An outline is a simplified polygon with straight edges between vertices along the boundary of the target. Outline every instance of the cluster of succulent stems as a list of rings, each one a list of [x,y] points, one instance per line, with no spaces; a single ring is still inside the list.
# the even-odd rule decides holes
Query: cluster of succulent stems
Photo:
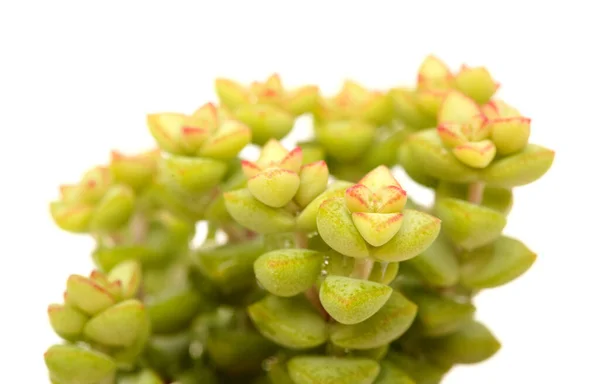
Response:
[[[88,276],[70,275],[62,302],[48,306],[49,323],[61,340],[43,355],[52,384],[250,383],[255,384],[437,384],[456,366],[483,362],[496,354],[501,344],[477,316],[473,299],[482,291],[502,286],[522,276],[534,263],[537,254],[520,241],[502,233],[513,205],[513,189],[535,182],[552,167],[554,151],[529,142],[531,119],[497,97],[498,84],[484,67],[462,67],[455,72],[435,56],[428,56],[420,65],[415,85],[375,91],[348,80],[336,96],[326,96],[314,85],[286,89],[276,73],[263,82],[243,84],[227,79],[215,80],[216,99],[190,113],[161,112],[147,115],[147,125],[157,147],[134,156],[113,151],[108,164],[89,169],[77,183],[61,186],[59,199],[50,204],[50,212],[59,229],[94,238],[96,245],[90,254],[95,267]],[[289,149],[282,142],[302,114],[312,117],[314,137]],[[436,193],[432,206],[421,206],[407,195],[399,168],[415,182]],[[243,158],[242,151],[250,145],[261,149],[256,158]],[[198,245],[201,227],[206,232]]]

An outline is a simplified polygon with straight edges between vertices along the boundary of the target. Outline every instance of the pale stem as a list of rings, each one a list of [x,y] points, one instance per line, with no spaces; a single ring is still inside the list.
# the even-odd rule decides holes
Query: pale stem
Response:
[[[359,279],[363,279],[365,280],[369,278],[372,269],[374,265],[373,259],[368,258],[364,258],[360,259],[355,259],[355,263],[354,268],[351,274],[351,277]]]
[[[482,202],[485,185],[483,182],[475,182],[468,185],[468,195],[467,197],[469,202],[479,205]]]
[[[308,248],[308,237],[306,233],[300,232],[295,232],[295,236],[294,234],[296,244],[296,248]]]
[[[317,290],[316,286],[313,285],[311,288],[306,291],[305,290],[305,295],[308,300],[318,311],[322,317],[326,320],[328,320],[329,316],[329,315],[322,305],[320,301],[319,294]]]

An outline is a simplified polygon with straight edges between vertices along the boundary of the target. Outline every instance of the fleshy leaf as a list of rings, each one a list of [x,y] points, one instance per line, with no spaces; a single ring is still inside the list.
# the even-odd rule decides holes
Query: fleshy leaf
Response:
[[[447,65],[437,57],[433,55],[428,55],[421,64],[418,71],[418,84],[420,89],[445,89],[449,87],[451,83],[452,75]]]
[[[382,188],[389,186],[400,186],[400,185],[393,175],[388,167],[381,165],[368,172],[364,177],[360,179],[358,183],[364,185],[370,189],[370,190],[375,192]]]
[[[458,301],[451,298],[424,292],[419,292],[415,294],[409,294],[409,297],[418,305],[417,322],[421,325],[423,334],[430,336],[438,336],[454,332],[462,326],[472,320],[475,311],[475,307],[471,303]]]
[[[148,185],[151,181],[156,172],[157,166],[157,161],[159,154],[159,150],[155,150],[132,156],[128,156],[116,151],[111,151],[111,158],[110,169],[113,179],[118,183],[124,183],[130,186],[136,190],[139,190]]]
[[[375,247],[381,246],[389,241],[393,236],[397,234],[402,224],[403,215],[399,213],[378,213],[354,212],[352,215],[352,220],[354,223],[356,228],[364,239],[371,245]]]
[[[458,123],[448,122],[440,124],[437,128],[437,131],[444,145],[449,148],[453,148],[460,145],[464,144],[468,142],[468,138],[467,134],[470,129],[469,124],[465,123]]]
[[[293,229],[295,225],[295,219],[293,215],[284,209],[273,208],[266,205],[255,199],[251,193],[246,189],[235,190],[224,194],[226,208],[232,217],[240,224],[249,229],[258,233],[264,234],[284,232],[287,232]]]
[[[132,345],[136,340],[142,328],[146,316],[144,308],[141,302],[137,300],[131,299],[117,304],[98,314],[87,322],[84,328],[84,335],[89,339],[93,341],[109,347],[126,347]]]
[[[257,200],[266,205],[275,208],[281,208],[290,202],[298,190],[300,179],[298,175],[294,172],[289,170],[277,168],[269,168],[259,173],[248,180],[247,188]]]
[[[282,109],[272,105],[266,104],[245,104],[237,108],[234,113],[237,119],[252,129],[252,142],[259,145],[262,145],[272,138],[280,139],[287,135],[293,127],[294,123],[294,116]]]
[[[50,212],[53,219],[57,226],[63,230],[75,233],[83,233],[88,231],[90,223],[94,210],[93,206],[82,203],[69,204],[57,201],[50,204]]]
[[[369,281],[340,276],[333,276],[329,275],[321,285],[319,296],[322,304],[325,309],[334,319],[343,324],[356,324],[368,319],[380,310],[388,300],[392,294],[392,290],[389,286]]]
[[[327,323],[303,297],[285,298],[269,295],[263,299],[249,306],[248,313],[254,324],[262,335],[282,346],[293,349],[304,349],[316,347],[324,343],[327,339]]]
[[[223,162],[207,158],[198,158],[172,155],[160,160],[161,171],[166,178],[169,185],[182,190],[186,192],[195,193],[206,191],[221,182],[227,171],[227,165]]]
[[[57,383],[63,384],[88,384],[109,383],[113,381],[117,368],[116,363],[108,356],[102,353],[73,345],[54,345],[47,350],[44,355],[45,363],[50,373],[50,378]]]
[[[130,187],[123,185],[116,185],[111,187],[100,201],[96,207],[90,222],[90,228],[97,230],[114,230],[119,228],[128,222],[135,207],[135,196],[133,191]]]
[[[357,158],[364,153],[372,142],[375,136],[376,127],[375,126],[359,120],[339,120],[337,121],[329,121],[320,123],[315,125],[315,135],[317,140],[324,148],[328,155],[339,161],[349,161]]]
[[[421,159],[418,158],[412,154],[411,145],[408,145],[405,141],[398,149],[398,162],[403,168],[407,175],[414,181],[424,186],[434,189],[438,182],[437,178],[433,177],[425,171],[424,164]],[[451,159],[460,165],[464,166],[455,159]]]
[[[362,322],[352,325],[334,324],[331,333],[331,339],[333,343],[343,348],[356,349],[367,349],[380,347],[386,345],[399,337],[409,328],[413,321],[417,312],[417,306],[398,292],[393,291],[387,301],[380,310],[370,317]]]
[[[507,216],[511,209],[513,204],[513,192],[509,189],[485,186],[481,205],[496,210]],[[468,196],[468,186],[464,184],[457,184],[446,182],[440,182],[436,190],[436,199],[438,200],[447,197],[459,199],[463,200],[467,200]]]
[[[346,207],[344,198],[332,198],[323,202],[318,210],[317,219],[317,226],[319,234],[324,241],[332,248],[338,252],[350,257],[363,258],[369,256],[369,251],[363,238],[353,223],[352,216]]]
[[[416,382],[407,374],[402,370],[398,368],[395,364],[387,360],[383,360],[385,361],[380,362],[381,370],[374,384],[416,384]]]
[[[463,255],[463,262],[461,266],[461,284],[467,287],[476,289],[493,288],[503,285],[517,278],[523,274],[532,266],[538,256],[519,241],[510,237],[502,236],[492,244],[486,247],[479,248]]]
[[[382,246],[371,249],[371,256],[379,261],[390,262],[394,262],[403,261],[415,257],[429,247],[437,237],[439,233],[441,224],[439,219],[426,213],[406,208],[403,212],[403,220],[400,229],[393,238]]]
[[[475,67],[473,68],[463,67],[455,77],[454,82],[456,88],[461,92],[473,99],[480,104],[483,104],[489,101],[496,91],[498,86],[487,69],[484,67]]]
[[[259,257],[254,264],[254,270],[256,278],[265,289],[275,295],[280,296],[287,297],[296,295],[308,289],[315,283],[321,272],[323,261],[323,255],[316,251],[305,249],[281,249],[266,253]]]
[[[374,197],[372,192],[369,188],[364,185],[359,183],[345,190],[345,195],[344,195],[346,206],[351,212],[369,212],[374,209],[373,204]]]
[[[396,114],[401,121],[410,127],[417,129],[421,129],[434,127],[436,124],[436,114],[429,114],[421,108],[419,108],[418,99],[418,93],[412,90],[398,88],[390,90],[390,96],[393,102],[394,109]]]
[[[227,160],[235,158],[240,151],[248,144],[251,142],[251,130],[246,126],[236,121],[230,120],[223,123],[216,134],[208,138],[202,147],[198,152],[199,156],[207,157],[219,160]]]
[[[394,366],[408,373],[415,383],[422,384],[439,384],[444,376],[446,370],[423,358],[418,358],[412,357],[406,354],[401,354],[393,352],[389,352],[386,360],[390,361]]]
[[[420,276],[428,283],[434,286],[446,287],[455,285],[459,279],[459,266],[457,258],[451,245],[444,236],[440,235],[436,239],[430,246],[417,256],[407,261],[408,265],[417,271]]]
[[[216,284],[223,292],[228,293],[246,289],[254,284],[256,280],[254,273],[253,266],[258,257],[267,250],[262,239],[252,240],[237,244],[232,243],[219,246],[207,247],[203,247],[194,252],[192,258],[204,276]]]
[[[541,178],[550,168],[554,160],[555,152],[546,148],[532,144],[528,144],[523,151],[517,153],[493,162],[481,174],[483,180],[486,184],[497,187],[510,188],[526,185]]]
[[[285,102],[286,109],[296,116],[313,111],[317,104],[319,93],[318,87],[309,85],[288,92]]]
[[[109,281],[114,282],[119,281],[122,291],[122,296],[127,299],[135,296],[136,295],[141,284],[142,272],[140,263],[134,260],[129,260],[120,263],[111,270],[108,276]]]
[[[478,171],[460,162],[449,150],[444,147],[436,129],[429,129],[410,136],[407,143],[410,147],[411,155],[418,161],[420,166],[426,174],[441,180],[462,183],[466,183],[474,181],[478,179]]]
[[[67,296],[67,304],[73,305],[89,315],[95,315],[109,307],[115,303],[115,299],[106,288],[97,283],[92,280],[82,276],[76,275],[71,275],[67,281],[67,288],[66,292]]]
[[[49,306],[47,311],[50,323],[54,331],[62,338],[68,340],[75,340],[80,336],[88,319],[88,316],[74,307],[57,304],[53,304]]]
[[[229,108],[235,109],[237,107],[242,104],[249,102],[249,97],[247,92],[242,85],[238,84],[238,83],[228,79],[218,78],[215,82],[215,89],[220,101]]]
[[[475,101],[459,92],[453,91],[447,95],[442,104],[438,116],[438,122],[441,123],[451,122],[456,123],[470,123],[474,117],[481,115],[481,110]]]
[[[454,244],[469,250],[485,245],[493,241],[499,237],[506,224],[506,219],[504,215],[497,211],[485,207],[460,200],[451,198],[443,198],[436,202],[435,209],[436,215],[442,220],[445,232]]]
[[[490,358],[497,353],[501,346],[500,342],[496,338],[484,325],[476,321],[471,321],[452,334],[438,338],[429,340],[428,350],[435,361],[445,366],[451,366],[455,364],[477,364]]]
[[[459,145],[453,148],[453,154],[462,162],[474,168],[484,168],[488,166],[494,158],[496,153],[496,148],[494,144],[490,139],[477,142],[470,142]]]
[[[294,199],[300,206],[305,207],[315,198],[327,188],[329,177],[329,173],[327,165],[324,161],[318,161],[303,166],[299,174],[300,180],[299,187]]]
[[[519,151],[526,147],[530,136],[530,127],[531,121],[529,118],[519,117],[515,117],[509,118],[496,119],[488,121],[489,128],[491,133],[491,140],[495,143],[497,150],[500,155],[508,155]]]
[[[339,197],[344,197],[346,189],[352,186],[352,183],[344,181],[335,181],[322,193],[319,195],[311,202],[307,205],[297,218],[297,225],[299,229],[306,231],[317,231],[317,217],[320,205],[327,199]]]
[[[202,304],[202,298],[196,291],[189,289],[182,289],[171,292],[167,292],[155,297],[147,297],[145,301],[146,308],[152,324],[152,329],[153,333],[167,333],[179,331],[187,326],[197,313]]]
[[[373,384],[380,370],[379,364],[375,360],[360,358],[342,358],[319,356],[297,356],[288,361],[287,365],[290,376],[295,384]]]
[[[399,186],[391,185],[381,189],[376,193],[379,203],[376,211],[379,213],[394,213],[401,212],[405,206],[407,201],[407,193]]]
[[[391,283],[396,277],[399,269],[399,263],[395,262],[389,263],[385,263],[375,262],[371,272],[369,276],[369,280],[387,285]]]

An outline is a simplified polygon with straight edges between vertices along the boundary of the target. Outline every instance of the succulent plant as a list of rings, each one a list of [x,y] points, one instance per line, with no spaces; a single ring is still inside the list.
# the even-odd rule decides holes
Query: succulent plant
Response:
[[[49,325],[63,341],[49,348],[44,357],[52,384],[258,383],[267,384],[438,384],[453,367],[485,361],[497,353],[501,344],[477,316],[474,299],[481,291],[501,286],[521,277],[534,263],[537,254],[517,239],[503,233],[513,202],[513,189],[536,181],[551,168],[555,152],[530,142],[531,119],[495,96],[499,86],[485,67],[463,67],[455,72],[433,55],[423,60],[414,86],[374,91],[348,80],[336,96],[328,96],[312,85],[287,90],[277,74],[246,86],[227,79],[215,80],[217,102],[208,102],[192,113],[155,113],[147,116],[148,128],[158,147],[134,156],[113,151],[108,164],[89,169],[77,183],[60,187],[60,198],[50,204],[51,217],[61,230],[92,236],[96,244],[91,253],[95,268],[88,276],[69,276],[63,302],[48,306]],[[433,206],[423,207],[410,198],[397,177],[399,166],[416,182],[436,192]],[[296,117],[306,114],[313,118],[314,139],[288,147],[280,141],[292,130]],[[249,145],[262,146],[256,158],[242,158],[240,152]],[[202,245],[192,245],[199,223],[207,225]]]

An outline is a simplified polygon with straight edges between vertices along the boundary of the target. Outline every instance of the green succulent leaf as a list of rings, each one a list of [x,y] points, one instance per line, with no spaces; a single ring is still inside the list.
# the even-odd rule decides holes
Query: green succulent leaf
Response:
[[[316,347],[324,343],[327,339],[327,323],[303,297],[285,298],[269,295],[248,307],[248,312],[254,324],[262,335],[282,346],[293,349],[304,349]]]
[[[418,157],[414,156],[411,149],[412,147],[407,139],[398,149],[398,161],[399,163],[410,178],[416,182],[426,187],[435,188],[438,183],[438,179],[427,173],[422,162]]]
[[[232,191],[224,194],[226,207],[231,216],[240,224],[249,229],[258,233],[265,234],[285,232],[291,231],[295,225],[295,219],[293,215],[284,209],[270,207],[255,199],[249,190],[244,189]]]
[[[495,161],[490,164],[486,169],[482,171],[481,178],[487,185],[505,188],[511,188],[529,184],[541,178],[550,168],[554,160],[555,152],[549,149],[533,144],[528,144],[522,151]]]
[[[157,296],[147,298],[145,303],[152,326],[153,333],[166,333],[175,332],[184,328],[190,323],[201,307],[203,301],[201,296],[196,292],[190,289],[183,289],[170,292],[166,292]]]
[[[92,256],[96,265],[104,272],[109,272],[116,266],[122,262],[129,260],[136,260],[145,266],[154,266],[162,264],[165,258],[165,255],[147,246],[141,245],[120,245],[112,247],[100,247],[95,250]]]
[[[496,338],[484,325],[476,321],[471,321],[455,332],[445,336],[429,340],[427,348],[432,359],[443,366],[451,366],[457,364],[474,364],[482,362],[490,358],[498,352],[501,346],[500,342]]]
[[[116,300],[109,290],[91,279],[77,275],[71,275],[67,281],[66,300],[67,304],[72,305],[89,315],[95,315],[116,303]]]
[[[387,360],[391,362],[396,367],[404,371],[413,379],[415,383],[422,384],[439,384],[444,376],[447,370],[443,369],[432,362],[423,358],[417,358],[404,354],[394,352],[390,352],[387,357]]]
[[[275,295],[280,296],[287,297],[296,295],[308,289],[314,284],[321,273],[324,258],[322,254],[315,251],[304,249],[281,249],[266,253],[259,257],[254,264],[254,270],[256,277],[262,286],[268,291]]]
[[[108,274],[108,281],[113,282],[120,281],[121,293],[122,297],[127,299],[132,298],[137,294],[141,284],[142,272],[139,262],[132,260],[127,260],[115,266]]]
[[[263,145],[272,138],[280,139],[287,135],[293,127],[295,119],[293,115],[282,109],[272,105],[264,104],[244,104],[235,109],[234,114],[237,119],[252,129],[252,142],[259,145]]]
[[[331,334],[331,339],[333,343],[341,347],[353,349],[367,349],[381,347],[400,337],[411,325],[417,312],[417,306],[398,292],[393,291],[390,297],[380,310],[370,317],[362,322],[353,325],[335,324],[332,329]]]
[[[216,366],[222,370],[226,370],[231,374],[237,374],[256,373],[261,371],[263,361],[274,353],[277,346],[255,331],[245,330],[216,329],[211,332],[206,344],[207,351],[211,360]]]
[[[512,190],[504,188],[485,186],[481,203],[481,205],[508,215],[511,210],[513,203],[513,195]],[[436,199],[438,200],[444,198],[452,198],[464,200],[467,200],[468,196],[468,184],[458,184],[446,182],[440,182],[436,189]]]
[[[418,272],[421,278],[433,286],[438,286],[443,287],[455,285],[459,280],[459,264],[452,246],[444,236],[438,236],[432,244],[419,255],[407,261],[408,265]]]
[[[229,293],[244,289],[253,285],[255,281],[253,266],[258,257],[267,250],[261,238],[237,244],[227,244],[220,246],[203,247],[193,253],[192,258],[201,273],[217,285],[222,292]]]
[[[418,255],[430,246],[438,236],[440,230],[441,224],[439,219],[426,213],[406,208],[403,212],[404,215],[402,225],[396,235],[387,243],[379,247],[373,247],[370,252],[372,257],[380,261],[387,262],[397,262],[410,259]]]
[[[391,296],[393,291],[389,286],[369,281],[340,276],[328,276],[321,285],[319,296],[322,304],[325,309],[334,319],[343,324],[356,324],[364,321],[372,316],[382,308]]]
[[[475,308],[473,304],[456,300],[452,298],[425,292],[408,293],[408,295],[417,305],[419,309],[417,316],[417,320],[422,328],[422,333],[428,336],[437,336],[447,334],[456,331],[464,325],[472,320],[475,312]]]
[[[503,236],[488,246],[482,247],[465,253],[462,258],[461,273],[460,281],[462,285],[475,289],[481,289],[498,287],[512,281],[522,275],[532,266],[538,256],[521,242],[511,237]]]
[[[48,307],[48,315],[51,326],[56,333],[58,335],[64,339],[69,340],[76,340],[82,333],[85,325],[89,318],[86,314],[71,306],[67,306],[58,304],[53,304]]]
[[[379,364],[373,360],[361,358],[341,358],[318,356],[297,356],[288,361],[287,365],[290,376],[295,384],[373,384],[380,370]]]
[[[380,361],[381,370],[374,384],[416,384],[416,382],[402,370],[397,367],[393,362],[386,360],[381,362]]]
[[[399,267],[399,263],[395,262],[388,263],[384,262],[375,262],[373,267],[369,276],[369,280],[380,283],[386,285],[390,284],[396,277],[398,273]]]
[[[135,204],[135,196],[134,192],[130,187],[123,185],[116,185],[109,188],[105,195],[96,206],[90,222],[90,227],[95,230],[108,231],[118,229],[128,222],[134,210]]]
[[[204,192],[217,185],[224,177],[227,171],[227,164],[224,162],[207,158],[190,157],[174,155],[170,155],[159,160],[159,172],[164,178],[167,185],[173,188],[189,193],[197,193]]]
[[[438,134],[436,129],[428,129],[411,135],[407,140],[407,145],[409,145],[411,155],[418,159],[425,173],[440,180],[461,183],[466,183],[476,181],[479,177],[479,171],[464,164],[455,157],[449,149],[445,148]]]
[[[280,208],[288,204],[297,193],[300,183],[300,179],[297,173],[286,169],[276,168],[272,168],[262,171],[248,180],[247,188],[257,200],[270,207],[276,208]]]
[[[315,135],[316,139],[323,147],[329,156],[340,161],[349,161],[357,158],[365,152],[371,144],[375,136],[376,130],[375,126],[363,121],[357,120],[337,120],[333,121],[322,122],[315,125]]]
[[[347,188],[353,185],[352,183],[344,181],[336,181],[329,186],[324,192],[319,195],[311,202],[307,205],[297,218],[297,227],[300,229],[308,232],[317,231],[317,217],[319,208],[324,201],[330,199],[330,198],[343,197]]]
[[[346,207],[344,198],[330,198],[322,203],[319,208],[317,216],[317,226],[319,234],[324,241],[334,250],[347,256],[358,258],[364,258],[369,256],[369,252],[367,244],[355,226],[351,214]]]
[[[143,306],[141,302],[134,299],[130,299],[117,304],[98,314],[87,322],[84,328],[84,335],[89,339],[100,344],[111,347],[126,347],[132,345],[137,338],[144,323],[146,314]]]
[[[47,350],[44,355],[45,363],[50,373],[50,378],[54,381],[61,384],[87,384],[110,383],[114,378],[117,368],[116,363],[108,356],[99,352],[72,345],[54,345]]]
[[[444,231],[454,244],[469,250],[488,244],[498,238],[506,225],[506,219],[504,215],[495,210],[461,200],[450,198],[442,198],[437,201],[435,207],[435,213],[442,221]]]

